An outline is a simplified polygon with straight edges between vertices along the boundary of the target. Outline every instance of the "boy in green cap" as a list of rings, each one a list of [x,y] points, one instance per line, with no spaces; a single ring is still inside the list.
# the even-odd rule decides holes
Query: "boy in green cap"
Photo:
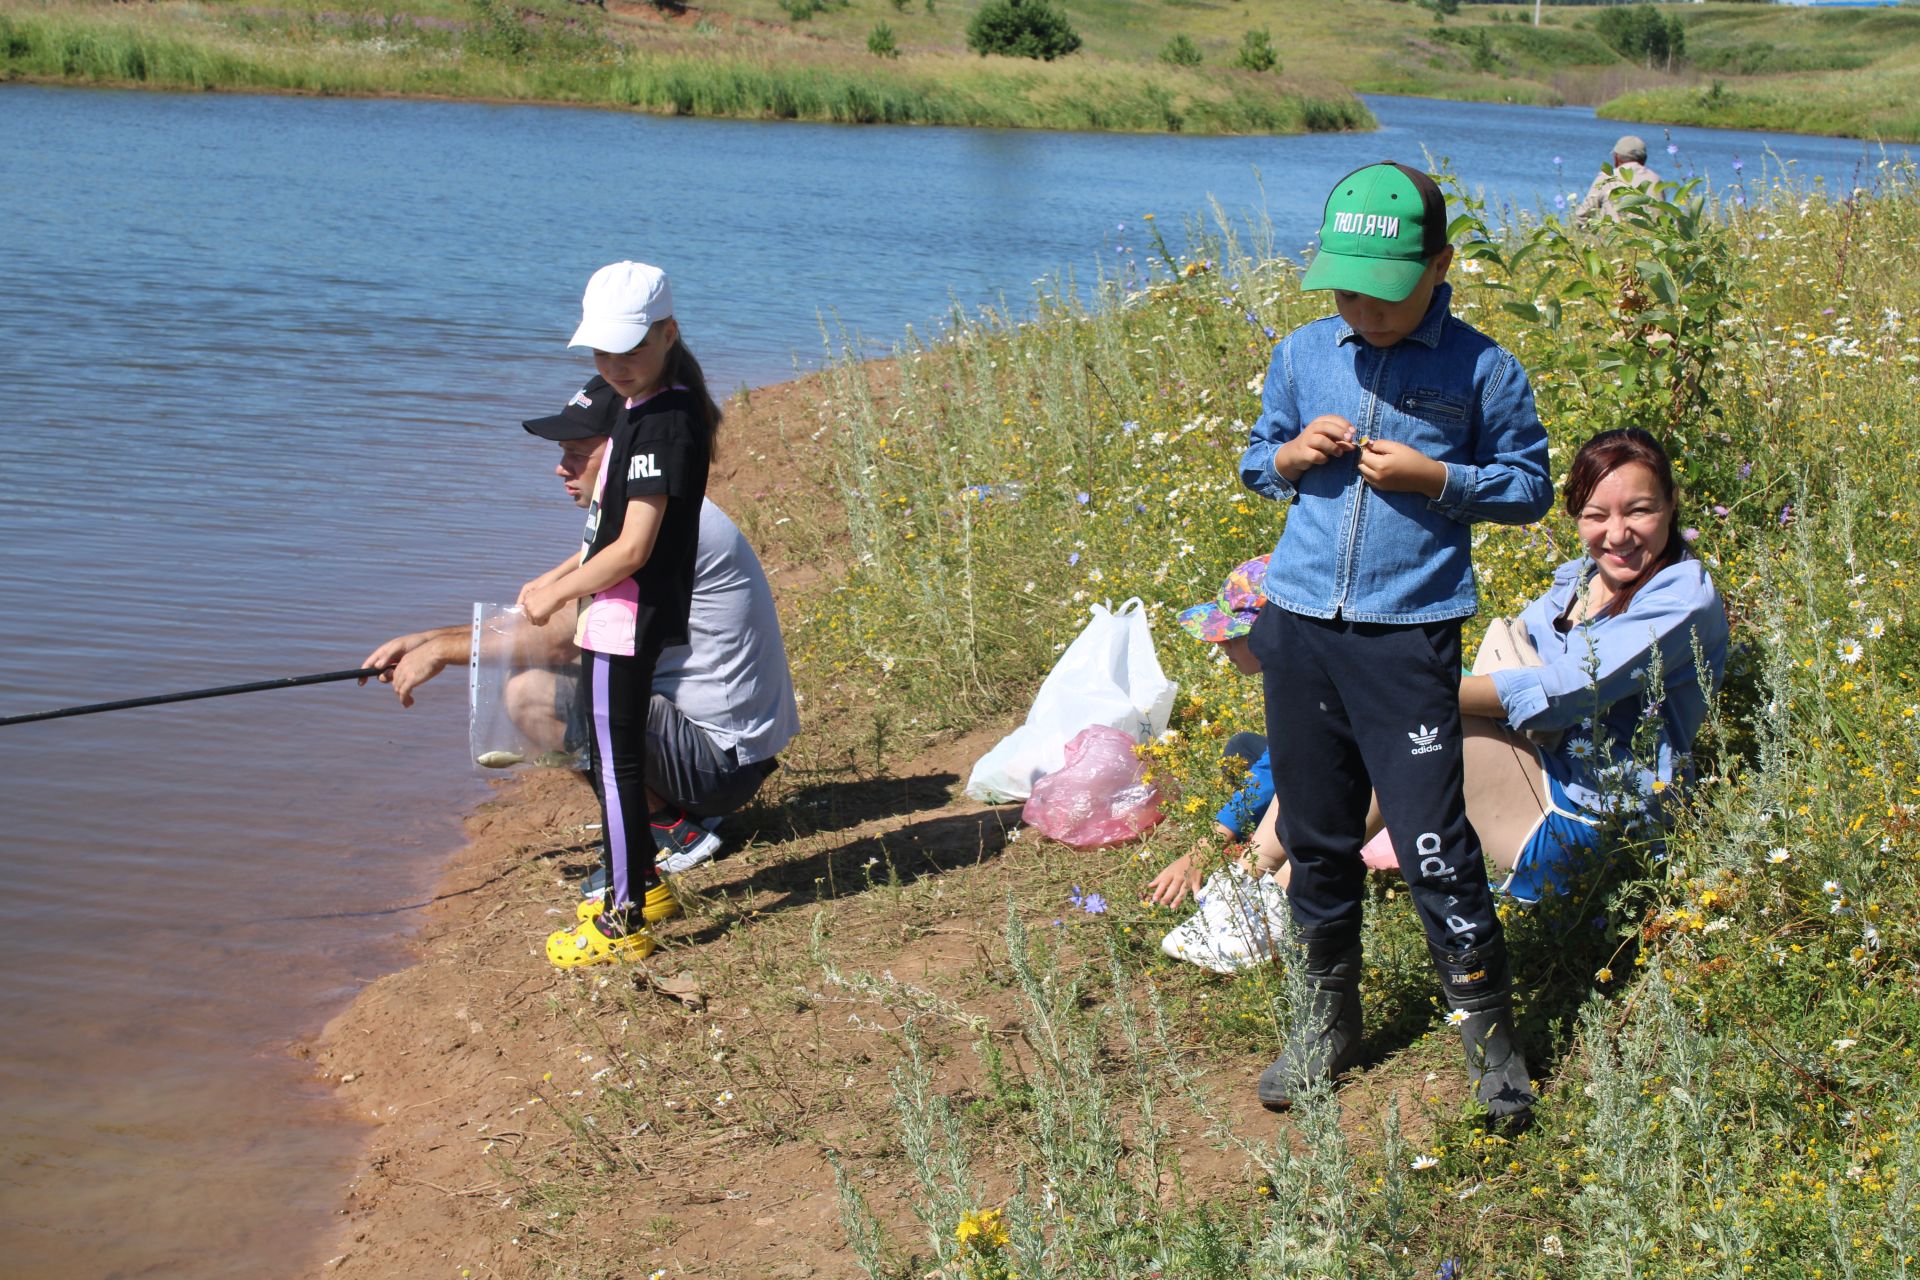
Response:
[[[1248,488],[1289,506],[1249,643],[1262,664],[1268,734],[1284,844],[1292,864],[1290,904],[1304,959],[1306,994],[1279,1057],[1259,1079],[1260,1101],[1281,1110],[1303,1089],[1340,1073],[1359,1057],[1363,841],[1370,792],[1375,790],[1467,1057],[1477,1095],[1496,1119],[1523,1121],[1534,1101],[1525,1060],[1513,1040],[1507,947],[1463,800],[1459,703],[1461,621],[1478,608],[1468,541],[1472,521],[1524,524],[1544,517],[1552,501],[1545,437],[1524,370],[1500,346],[1449,313],[1451,258],[1444,197],[1426,173],[1383,162],[1341,178],[1326,202],[1320,245],[1301,287],[1331,290],[1338,313],[1287,334],[1273,354],[1241,476]]]

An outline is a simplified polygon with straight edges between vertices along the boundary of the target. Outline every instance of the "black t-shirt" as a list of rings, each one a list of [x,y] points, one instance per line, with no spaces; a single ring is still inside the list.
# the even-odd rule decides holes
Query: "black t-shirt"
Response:
[[[629,500],[665,495],[667,502],[662,523],[646,563],[628,580],[596,595],[583,612],[579,636],[582,647],[599,652],[642,653],[687,642],[701,506],[707,483],[710,453],[695,393],[678,387],[658,393],[629,410],[609,441],[584,536],[587,560],[620,537]],[[626,643],[625,615],[632,617],[630,649]]]

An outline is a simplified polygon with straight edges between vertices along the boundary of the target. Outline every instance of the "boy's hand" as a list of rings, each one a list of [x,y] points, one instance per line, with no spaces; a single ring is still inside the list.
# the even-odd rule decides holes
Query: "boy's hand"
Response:
[[[1276,472],[1293,484],[1309,469],[1345,455],[1355,449],[1356,428],[1349,420],[1339,415],[1323,414],[1310,421],[1295,438],[1276,451],[1274,462]]]
[[[1407,445],[1393,441],[1369,440],[1360,448],[1359,467],[1361,476],[1368,484],[1382,491],[1419,493],[1434,501],[1441,496],[1447,477],[1446,465],[1430,458]]]

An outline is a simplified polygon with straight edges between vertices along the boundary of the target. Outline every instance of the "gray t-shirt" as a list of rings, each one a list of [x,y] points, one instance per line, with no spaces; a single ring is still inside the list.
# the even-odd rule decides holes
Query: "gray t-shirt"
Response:
[[[683,715],[706,730],[721,748],[733,748],[741,765],[774,758],[799,730],[799,719],[786,652],[770,586],[753,549],[727,514],[708,498],[701,509],[687,645],[664,649],[656,663],[652,691],[668,698]]]

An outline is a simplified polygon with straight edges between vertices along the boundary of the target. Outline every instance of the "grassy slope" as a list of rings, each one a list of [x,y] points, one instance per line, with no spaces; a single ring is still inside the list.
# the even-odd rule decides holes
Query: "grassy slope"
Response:
[[[127,6],[96,0],[0,0],[0,77],[301,92],[419,94],[588,103],[682,114],[1193,132],[1287,132],[1368,124],[1348,89],[1494,101],[1608,103],[1604,111],[1686,122],[1804,129],[1900,138],[1919,137],[1920,15],[1902,12],[1810,12],[1767,5],[1681,6],[1694,64],[1671,73],[1626,64],[1591,33],[1592,9],[1549,8],[1539,29],[1523,6],[1473,6],[1446,23],[1401,0],[1065,0],[1084,49],[1055,64],[978,58],[965,51],[964,28],[980,0],[856,1],[795,22],[776,0],[711,0],[670,17],[637,0],[610,0],[607,10],[556,0],[400,0],[296,0],[270,7],[220,0]],[[1283,62],[1277,74],[1250,74],[1232,65],[1244,33],[1267,28]],[[1197,69],[1169,67],[1157,57],[1172,34],[1187,35],[1204,57]],[[903,56],[882,60],[866,52],[867,35],[881,21],[891,28]]]
[[[1701,125],[1829,133],[1892,140],[1920,140],[1920,9],[1815,11],[1789,7],[1739,5],[1686,7],[1688,52],[1694,67],[1689,83],[1628,93],[1602,106],[1602,114]]]

